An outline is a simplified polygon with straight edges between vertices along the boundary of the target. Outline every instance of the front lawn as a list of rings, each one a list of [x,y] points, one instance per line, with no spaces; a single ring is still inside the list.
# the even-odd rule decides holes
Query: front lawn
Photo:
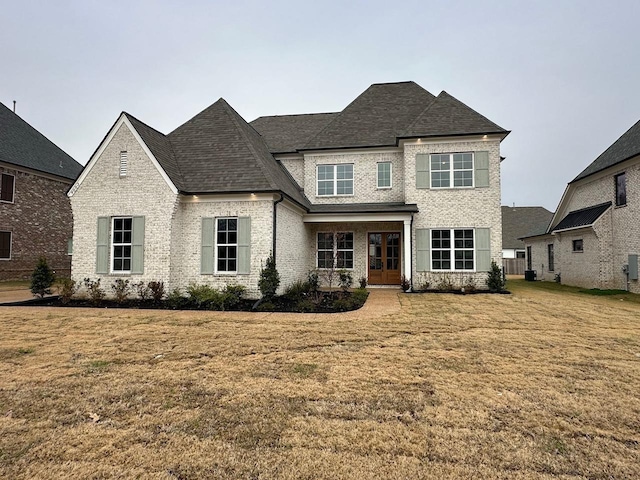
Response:
[[[373,291],[363,309],[343,314],[304,314],[0,307],[0,478],[52,478],[264,479],[417,478],[492,478],[512,479],[557,478],[624,479],[640,477],[640,304],[572,292],[544,290],[536,283],[510,281],[507,287],[514,295],[400,295],[401,309],[384,309],[396,292]]]

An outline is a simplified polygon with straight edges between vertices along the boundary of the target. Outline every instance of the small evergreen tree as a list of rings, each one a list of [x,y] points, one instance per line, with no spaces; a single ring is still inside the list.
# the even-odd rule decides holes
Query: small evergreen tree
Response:
[[[31,277],[31,292],[36,296],[42,298],[47,294],[51,294],[51,287],[55,280],[55,275],[48,265],[45,257],[40,257]]]
[[[499,292],[503,291],[506,283],[503,276],[502,272],[500,268],[493,260],[491,264],[491,269],[488,273],[487,282],[488,289],[492,292]]]
[[[264,300],[269,300],[273,299],[280,284],[280,275],[276,268],[275,260],[272,253],[267,259],[263,268],[262,268],[260,273],[259,288],[262,294]]]

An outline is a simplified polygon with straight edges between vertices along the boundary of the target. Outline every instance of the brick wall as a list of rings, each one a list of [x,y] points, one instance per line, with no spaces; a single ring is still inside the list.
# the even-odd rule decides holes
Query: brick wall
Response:
[[[277,204],[277,267],[281,277],[281,291],[296,281],[306,279],[310,268],[308,259],[310,239],[308,228],[306,228],[302,218],[302,212],[285,202]]]
[[[502,229],[500,175],[500,144],[498,140],[487,141],[409,144],[405,145],[404,160],[405,198],[406,203],[416,203],[420,211],[414,215],[413,231],[414,235],[412,244],[414,249],[413,262],[413,270],[414,284],[427,280],[432,286],[438,283],[444,275],[434,272],[416,272],[415,237],[415,229],[454,228],[490,228],[491,242],[491,258],[500,266],[502,262]],[[416,189],[416,154],[468,152],[489,151],[489,188]],[[479,287],[485,288],[487,276],[486,272],[471,273],[467,272],[452,272],[447,274],[456,285],[471,280]]]
[[[70,275],[71,258],[67,254],[67,243],[72,235],[72,219],[71,208],[66,192],[72,182],[6,167],[0,167],[0,173],[15,175],[15,184],[14,203],[0,203],[0,231],[12,231],[12,251],[10,260],[0,260],[0,280],[29,279],[40,255],[46,257],[49,266],[53,268],[58,276],[66,276]]]
[[[94,279],[101,278],[103,286],[110,292],[110,284],[121,274],[107,275],[97,275],[96,269],[97,218],[101,216],[145,216],[144,275],[125,275],[133,282],[162,280],[170,287],[170,270],[172,219],[177,209],[177,198],[127,126],[123,123],[118,130],[80,186],[71,198],[74,221],[74,252],[72,264],[72,275],[76,281],[81,282],[86,277]],[[120,151],[127,151],[128,161],[128,172],[126,177],[119,177]]]
[[[402,153],[398,152],[378,153],[372,152],[370,153],[330,154],[322,155],[305,155],[304,168],[304,192],[312,203],[325,204],[394,202],[404,202],[404,185],[402,161]],[[331,164],[350,164],[354,164],[354,196],[317,196],[317,166]],[[377,189],[377,166],[378,162],[392,162],[392,189]]]

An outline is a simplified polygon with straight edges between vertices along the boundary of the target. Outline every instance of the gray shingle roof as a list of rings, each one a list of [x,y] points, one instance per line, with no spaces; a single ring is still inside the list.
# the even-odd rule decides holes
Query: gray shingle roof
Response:
[[[575,182],[592,174],[600,171],[631,158],[640,154],[640,120],[626,132],[599,156],[570,183]]]
[[[570,212],[553,228],[554,233],[556,231],[580,227],[586,227],[591,225],[612,205],[612,201]]]
[[[309,203],[291,177],[273,158],[261,136],[222,98],[167,135],[162,134],[128,114],[126,114],[135,128],[177,188],[184,193],[276,192],[281,191],[303,206],[308,206]]]
[[[474,134],[508,133],[508,131],[499,126],[444,91],[442,91],[434,101],[430,103],[408,128],[398,136],[405,137],[421,137]]]
[[[340,113],[317,113],[315,114],[283,115],[277,116],[263,116],[256,119],[250,123],[260,134],[266,142],[269,148],[272,153],[291,153],[302,147]]]
[[[337,116],[323,129],[306,144],[303,149],[321,149],[345,147],[368,147],[397,145],[397,135],[407,128],[434,98],[434,96],[414,82],[401,82],[397,83],[373,84],[360,95]]]
[[[330,213],[405,213],[403,212],[414,213],[419,211],[416,204],[407,204],[400,202],[391,202],[387,203],[367,203],[345,204],[316,204],[311,206],[309,212],[313,214]]]
[[[0,103],[0,161],[73,180],[78,176],[83,167],[71,157],[44,136],[2,103]]]
[[[502,247],[509,249],[519,249],[524,248],[524,243],[520,239],[524,237],[545,233],[554,214],[543,207],[516,207],[502,206]]]

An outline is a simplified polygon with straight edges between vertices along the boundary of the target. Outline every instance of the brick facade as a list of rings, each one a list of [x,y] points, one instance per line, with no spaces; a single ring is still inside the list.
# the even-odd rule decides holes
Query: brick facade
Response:
[[[547,272],[542,275],[538,271],[538,278],[545,280],[552,280],[556,273],[560,273],[562,283],[587,288],[616,289],[627,289],[626,275],[622,272],[622,266],[628,263],[628,254],[640,254],[640,182],[640,157],[636,157],[625,162],[580,180],[568,187],[563,201],[554,220],[555,225],[570,212],[606,202],[612,202],[612,207],[608,210],[590,227],[562,232],[557,232],[548,239],[532,238],[526,240],[526,245],[532,246],[532,256],[535,263],[534,269],[543,264],[539,260],[547,243],[553,242],[556,255],[554,275]],[[622,172],[626,173],[626,206],[615,206],[615,176]],[[640,294],[640,283],[636,280],[631,280],[628,286],[630,291]],[[573,252],[573,240],[583,239],[583,252]]]
[[[15,176],[14,203],[0,202],[0,231],[12,231],[11,260],[0,260],[0,280],[9,280],[28,279],[33,271],[40,256],[45,256],[50,267],[55,270],[57,276],[70,276],[71,258],[68,254],[68,241],[72,236],[72,215],[70,202],[65,194],[73,181],[23,169],[12,168],[9,166],[0,166],[0,173],[6,173]]]

